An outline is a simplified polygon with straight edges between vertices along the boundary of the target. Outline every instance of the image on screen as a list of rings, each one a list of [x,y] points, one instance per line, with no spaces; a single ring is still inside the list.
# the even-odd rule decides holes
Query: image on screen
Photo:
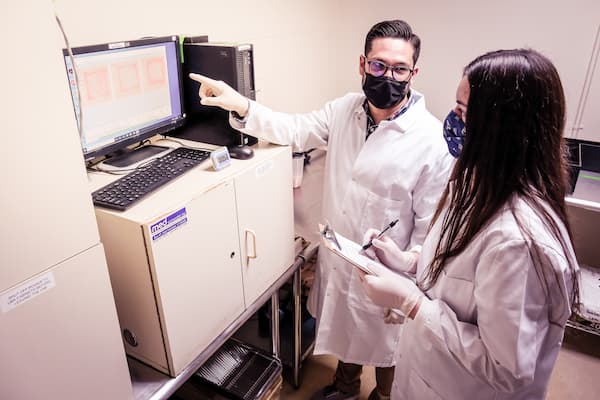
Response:
[[[157,134],[161,134],[182,125],[185,117],[182,104],[182,83],[178,36],[164,37],[73,48],[72,52],[78,79],[76,78],[71,57],[66,49],[63,51],[76,119],[81,128],[81,137],[82,149],[86,161],[100,157],[104,157]]]

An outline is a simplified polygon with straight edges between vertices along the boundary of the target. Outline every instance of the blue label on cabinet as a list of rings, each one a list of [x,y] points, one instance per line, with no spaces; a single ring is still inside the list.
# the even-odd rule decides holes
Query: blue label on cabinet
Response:
[[[150,226],[150,233],[153,241],[159,238],[187,222],[187,215],[186,210],[187,209],[183,208],[163,218]]]

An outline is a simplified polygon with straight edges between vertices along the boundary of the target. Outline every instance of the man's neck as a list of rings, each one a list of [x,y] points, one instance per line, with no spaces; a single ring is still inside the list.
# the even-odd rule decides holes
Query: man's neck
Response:
[[[379,109],[375,107],[369,102],[368,104],[370,113],[372,118],[375,124],[378,125],[382,121],[388,119],[392,116],[404,106],[408,101],[409,97],[405,95],[405,97],[402,101],[392,108],[384,109]]]

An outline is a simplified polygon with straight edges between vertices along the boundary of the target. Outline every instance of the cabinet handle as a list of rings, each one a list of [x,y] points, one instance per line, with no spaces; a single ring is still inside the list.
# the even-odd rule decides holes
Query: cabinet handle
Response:
[[[245,240],[246,248],[247,260],[247,264],[249,264],[250,259],[254,259],[257,257],[256,250],[256,235],[254,231],[249,229],[245,229]],[[251,245],[252,252],[250,252],[250,247],[248,241],[251,236],[252,240],[252,247]]]

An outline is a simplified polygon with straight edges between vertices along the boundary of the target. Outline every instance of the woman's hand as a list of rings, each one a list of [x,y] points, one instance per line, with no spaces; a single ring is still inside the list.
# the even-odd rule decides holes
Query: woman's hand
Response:
[[[365,250],[365,254],[371,258],[376,259],[389,268],[398,272],[415,274],[419,253],[414,251],[401,251],[391,238],[383,236],[378,239],[375,238],[381,233],[377,230],[372,228],[367,230],[363,238],[363,243],[367,243],[372,240],[372,246]]]
[[[373,275],[360,272],[360,279],[364,290],[374,303],[384,307],[396,309],[408,317],[414,319],[419,307],[425,296],[412,280],[376,264],[370,264],[369,267],[376,273]]]

